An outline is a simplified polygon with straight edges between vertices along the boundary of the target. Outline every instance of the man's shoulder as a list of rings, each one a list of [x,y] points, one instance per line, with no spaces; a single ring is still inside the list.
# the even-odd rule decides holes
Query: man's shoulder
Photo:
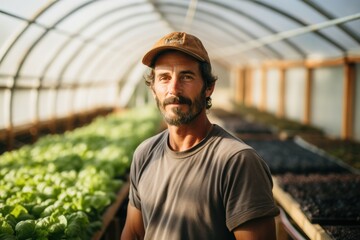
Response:
[[[141,143],[138,146],[135,151],[135,155],[137,153],[146,154],[150,152],[155,148],[159,146],[159,144],[162,144],[166,139],[169,131],[165,130],[145,140]]]
[[[236,152],[249,149],[253,150],[253,148],[247,144],[241,139],[232,133],[230,132],[218,125],[215,125],[216,129],[214,135],[216,138],[217,144],[222,148],[227,150],[231,152]]]

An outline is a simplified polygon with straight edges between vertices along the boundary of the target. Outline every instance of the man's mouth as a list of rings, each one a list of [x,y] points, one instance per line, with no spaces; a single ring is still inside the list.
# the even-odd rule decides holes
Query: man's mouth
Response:
[[[178,105],[184,104],[188,105],[191,105],[192,103],[193,102],[189,99],[181,96],[173,96],[175,97],[170,97],[165,99],[163,103],[164,106],[169,105],[173,105],[171,104]]]

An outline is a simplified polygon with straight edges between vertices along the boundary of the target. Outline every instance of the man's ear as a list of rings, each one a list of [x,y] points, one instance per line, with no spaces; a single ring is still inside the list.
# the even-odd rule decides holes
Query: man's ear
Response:
[[[152,86],[148,87],[150,88],[153,98],[156,99],[156,95],[154,90]]]
[[[215,86],[215,84],[214,84],[210,85],[210,86],[206,88],[205,93],[206,97],[210,97],[212,94],[214,90]]]

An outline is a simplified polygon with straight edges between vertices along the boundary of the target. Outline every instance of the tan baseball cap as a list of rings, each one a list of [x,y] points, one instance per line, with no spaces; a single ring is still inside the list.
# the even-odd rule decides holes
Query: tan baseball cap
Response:
[[[157,55],[161,52],[165,50],[176,50],[181,51],[203,62],[211,63],[208,54],[201,41],[196,37],[190,34],[183,32],[173,32],[166,35],[156,42],[152,49],[145,54],[142,60],[142,63],[150,67],[154,64],[154,60]]]

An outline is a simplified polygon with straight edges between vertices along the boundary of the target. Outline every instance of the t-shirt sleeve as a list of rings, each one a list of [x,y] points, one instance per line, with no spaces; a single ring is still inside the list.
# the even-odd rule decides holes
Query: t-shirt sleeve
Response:
[[[129,203],[133,206],[140,210],[141,210],[141,200],[139,195],[137,185],[138,187],[138,183],[139,169],[140,169],[139,165],[139,161],[138,157],[139,155],[137,151],[135,151],[131,165],[130,172],[130,178],[129,197]]]
[[[163,131],[157,135],[145,140],[138,146],[134,152],[132,161],[130,169],[130,178],[129,199],[129,203],[136,208],[141,211],[141,197],[138,190],[139,183],[142,173],[151,159],[150,154],[158,144],[162,144],[162,142],[167,136],[167,131]]]
[[[233,156],[227,163],[225,170],[226,177],[223,186],[224,205],[226,212],[226,224],[230,231],[232,231],[240,225],[250,220],[258,218],[275,216],[279,214],[279,210],[274,201],[272,191],[272,178],[268,167],[266,164],[253,149],[247,149],[241,151]]]

